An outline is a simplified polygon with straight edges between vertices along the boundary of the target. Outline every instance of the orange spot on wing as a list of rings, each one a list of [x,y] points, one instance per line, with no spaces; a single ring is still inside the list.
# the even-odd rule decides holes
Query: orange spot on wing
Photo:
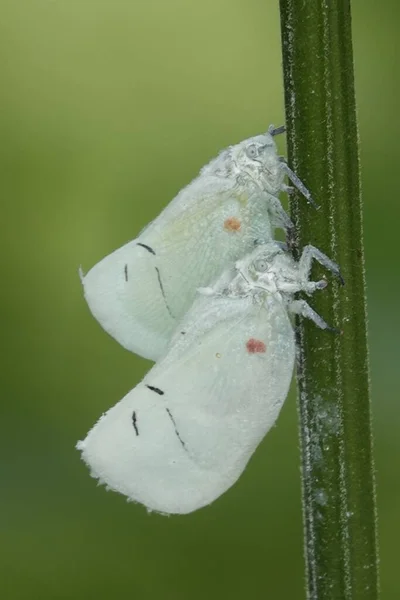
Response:
[[[247,351],[250,353],[265,353],[266,351],[266,347],[265,343],[260,340],[258,340],[254,338],[250,338],[247,342],[246,345]]]
[[[231,217],[227,219],[226,219],[224,223],[224,228],[229,231],[239,231],[241,227],[241,223],[240,220],[235,217]]]

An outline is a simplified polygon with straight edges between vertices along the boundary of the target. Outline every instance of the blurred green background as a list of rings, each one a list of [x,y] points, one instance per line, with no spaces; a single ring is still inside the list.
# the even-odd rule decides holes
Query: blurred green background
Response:
[[[127,503],[123,497],[96,486],[74,447],[104,410],[111,406],[139,381],[151,364],[121,349],[92,318],[83,299],[77,271],[80,264],[86,269],[139,232],[219,149],[284,121],[278,2],[270,0],[12,0],[0,2],[0,16],[2,261],[2,376],[0,536],[0,594],[3,599],[71,600],[125,598],[175,600],[262,598],[304,599],[298,440],[294,392],[289,396],[277,425],[266,438],[237,485],[211,506],[184,517],[149,516],[143,507]],[[383,599],[399,599],[400,454],[399,359],[399,266],[395,245],[400,215],[397,178],[400,158],[398,1],[353,0],[357,95],[361,133],[371,360]]]

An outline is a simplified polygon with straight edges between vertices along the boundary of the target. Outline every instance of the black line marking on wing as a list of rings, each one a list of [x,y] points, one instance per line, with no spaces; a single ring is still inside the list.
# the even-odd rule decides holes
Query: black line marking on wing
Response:
[[[137,424],[137,418],[136,411],[133,411],[132,416],[132,423],[137,437],[138,435],[139,437],[139,432]]]
[[[141,243],[138,243],[136,244],[144,248],[148,251],[154,255],[156,255],[156,252],[149,246],[145,244]]]
[[[156,393],[160,395],[164,395],[164,390],[163,392],[160,388],[145,384],[147,388]]]
[[[175,430],[175,434],[176,434],[183,448],[187,451],[187,449],[185,443],[180,436],[179,432],[177,428],[176,423],[169,409],[167,407],[166,410],[173,424]]]
[[[125,264],[124,269],[125,280],[127,283],[128,279],[128,266],[129,265]]]
[[[169,307],[167,302],[165,293],[161,278],[160,272],[158,268],[159,267],[155,267],[157,274],[159,284],[163,297],[165,301],[166,307],[171,317],[174,319],[174,317]]]

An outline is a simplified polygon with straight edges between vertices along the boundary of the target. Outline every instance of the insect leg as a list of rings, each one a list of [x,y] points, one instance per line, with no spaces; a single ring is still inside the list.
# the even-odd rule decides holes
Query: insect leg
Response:
[[[270,214],[272,215],[274,224],[276,228],[281,228],[288,232],[292,231],[294,229],[294,225],[292,221],[289,216],[283,208],[278,198],[269,194],[268,201]]]
[[[314,281],[307,281],[305,282],[296,280],[294,281],[286,281],[284,280],[278,284],[278,288],[280,292],[292,294],[301,291],[303,291],[309,295],[314,293],[315,291],[323,289],[328,286],[326,280]]]
[[[324,321],[320,315],[313,310],[305,300],[294,300],[288,305],[288,309],[291,313],[296,314],[309,319],[314,322],[316,326],[324,330],[327,330],[335,333],[339,333],[338,329],[330,326]]]
[[[298,270],[301,278],[308,279],[312,264],[312,260],[314,259],[331,272],[334,276],[338,278],[341,284],[344,285],[344,280],[340,272],[339,267],[336,263],[329,258],[317,248],[311,245],[304,246],[304,248],[298,263]]]
[[[297,190],[305,197],[309,204],[310,204],[316,209],[320,208],[313,199],[310,192],[304,184],[299,178],[289,167],[286,162],[285,157],[280,156],[279,159],[281,164],[281,168],[285,173],[290,181]]]

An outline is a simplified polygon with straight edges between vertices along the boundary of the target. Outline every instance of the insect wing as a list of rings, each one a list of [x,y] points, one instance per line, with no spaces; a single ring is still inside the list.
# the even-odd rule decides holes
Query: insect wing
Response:
[[[175,324],[175,320],[168,310],[160,283],[160,277],[155,256],[144,246],[137,239],[125,245],[106,257],[91,269],[83,279],[84,294],[93,315],[107,332],[126,348],[146,358],[156,359],[164,350],[170,337],[170,332]]]
[[[202,298],[190,312],[176,333],[168,353],[148,374],[144,380],[121,401],[106,413],[78,446],[82,450],[83,458],[92,469],[92,474],[113,489],[153,510],[165,513],[188,513],[209,504],[236,482],[258,444],[276,420],[289,388],[294,363],[294,348],[293,331],[285,310],[279,305],[268,306],[255,304],[252,298],[220,298]]]
[[[204,178],[198,179],[180,193],[177,197],[138,238],[112,253],[93,267],[83,279],[85,297],[92,313],[107,332],[126,348],[146,358],[157,360],[165,351],[177,321],[183,316],[192,304],[197,288],[206,285],[229,264],[252,250],[256,241],[272,239],[268,210],[268,194],[261,192],[248,195],[238,191],[223,179],[208,177],[205,183]]]

